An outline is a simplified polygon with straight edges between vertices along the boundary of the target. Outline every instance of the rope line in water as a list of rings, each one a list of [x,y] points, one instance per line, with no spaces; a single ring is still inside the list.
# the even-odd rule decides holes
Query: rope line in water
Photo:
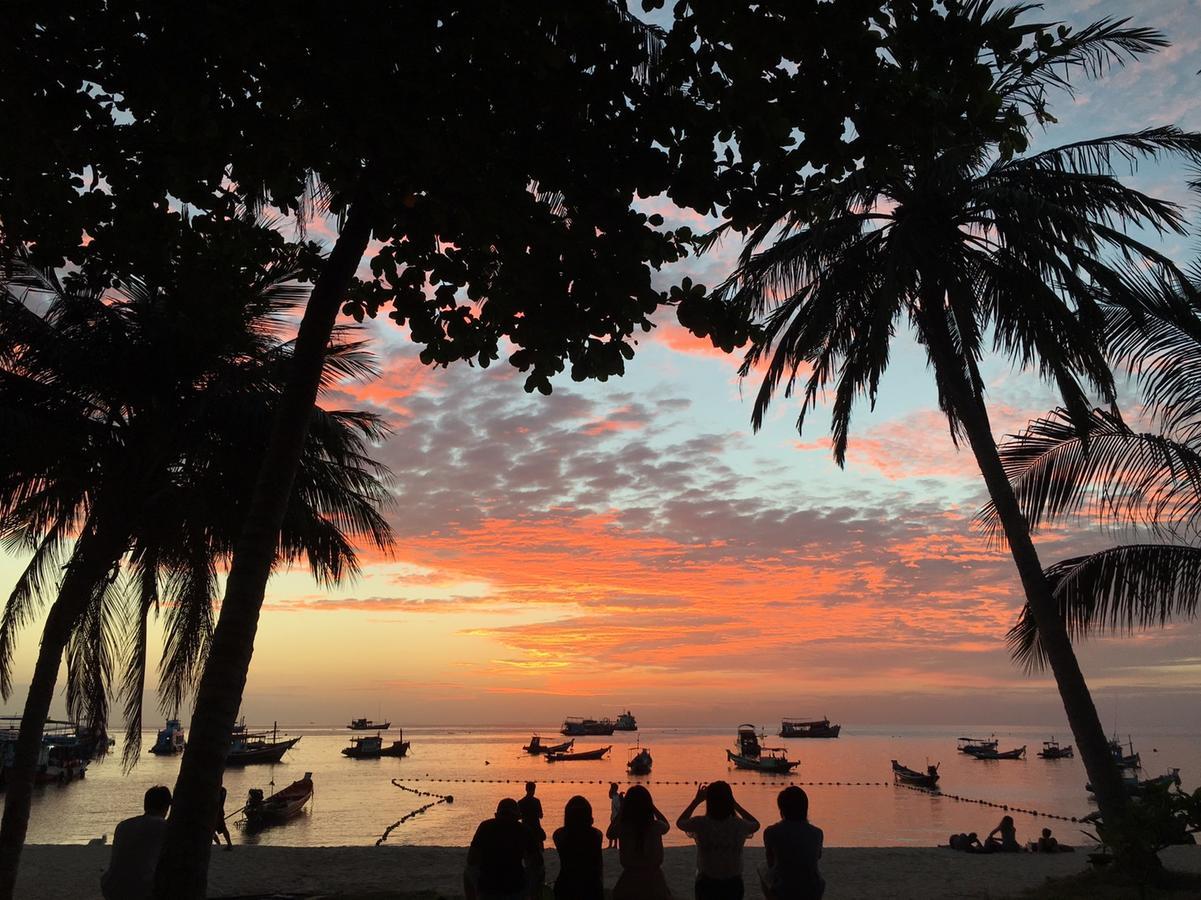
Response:
[[[628,785],[656,785],[697,786],[703,782],[696,780],[685,781],[663,780],[640,780],[635,781],[619,779],[555,779],[521,778],[490,779],[474,778],[435,778],[427,777],[409,777],[410,781],[437,783],[514,784],[523,784],[529,781],[534,781],[538,784],[593,784],[603,785],[613,783]],[[886,787],[891,786],[892,782],[809,781],[779,780],[769,781],[727,781],[733,786],[763,787],[776,788],[790,786],[843,786]],[[394,779],[393,784],[405,790],[413,790],[400,785]],[[434,793],[428,796],[439,796]]]
[[[1079,816],[1066,816],[1019,807],[1015,805],[977,799],[911,785],[897,784],[896,787],[944,798],[958,802],[976,804],[995,808],[1010,812],[1016,812],[1040,818],[1044,818],[1068,822],[1080,822]]]
[[[431,792],[417,790],[404,785],[393,779],[391,783],[396,787],[402,790],[419,796],[436,798],[430,802],[407,813],[398,820],[386,828],[380,838],[375,842],[375,847],[383,844],[397,827],[436,806],[443,803],[451,804],[455,801],[452,795],[442,795]]]

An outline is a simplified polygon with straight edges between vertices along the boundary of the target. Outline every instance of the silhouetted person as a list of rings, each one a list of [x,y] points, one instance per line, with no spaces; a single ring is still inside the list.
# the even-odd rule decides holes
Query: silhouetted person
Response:
[[[629,788],[607,833],[609,838],[618,842],[622,873],[613,889],[612,900],[670,900],[671,896],[662,871],[663,855],[662,836],[669,831],[670,826],[665,816],[655,807],[649,791],[642,785],[634,785]]]
[[[530,895],[533,900],[541,900],[542,887],[545,881],[545,865],[543,853],[543,845],[546,838],[545,832],[541,825],[543,810],[539,799],[535,796],[536,788],[535,782],[530,781],[525,784],[525,794],[518,802],[522,823],[532,834],[537,846],[537,856],[528,867],[528,876]]]
[[[618,783],[610,783],[608,795],[610,803],[610,827],[616,819],[621,808],[623,800],[623,796],[619,791]],[[608,848],[613,848],[618,845],[616,840],[610,836],[608,844]]]
[[[166,819],[172,798],[169,788],[160,785],[149,788],[144,795],[144,814],[121,821],[115,828],[109,867],[101,878],[101,889],[105,900],[144,900],[151,897],[156,867],[166,828]]]
[[[227,850],[232,850],[232,843],[229,830],[226,823],[225,804],[227,797],[227,789],[221,785],[219,799],[219,807],[214,828],[213,841],[215,845],[220,846],[220,837],[224,836]]]
[[[956,835],[952,835],[949,841],[949,845],[952,849],[969,852],[980,852],[984,849],[978,838],[977,833],[974,832],[970,833],[960,833]]]
[[[699,900],[740,900],[745,895],[742,874],[742,849],[747,839],[759,830],[759,822],[736,802],[729,784],[723,781],[699,786],[693,800],[677,819],[676,825],[693,839],[697,846],[697,876],[695,884],[695,897]],[[706,805],[706,813],[700,817],[692,814],[703,799]]]
[[[765,896],[771,900],[820,900],[824,893],[825,883],[817,866],[822,854],[824,833],[808,821],[809,801],[806,793],[800,787],[790,786],[781,791],[776,800],[782,820],[764,829],[763,838],[766,855],[766,865],[759,871]]]
[[[994,852],[1021,852],[1022,848],[1016,838],[1016,829],[1012,816],[1006,815],[994,829],[987,835],[984,846],[987,851]],[[999,834],[999,838],[994,837]]]
[[[465,894],[469,900],[524,900],[528,895],[527,871],[538,855],[537,843],[531,832],[521,823],[519,806],[515,800],[506,797],[498,803],[495,817],[481,822],[476,831],[469,848],[464,883]]]
[[[1040,837],[1037,842],[1037,851],[1044,853],[1073,852],[1074,848],[1070,846],[1061,844],[1052,835],[1051,828],[1043,828]]]
[[[602,834],[593,824],[593,810],[587,799],[578,795],[568,799],[564,812],[564,825],[553,833],[553,841],[559,856],[560,870],[554,885],[555,900],[603,900],[603,873]]]

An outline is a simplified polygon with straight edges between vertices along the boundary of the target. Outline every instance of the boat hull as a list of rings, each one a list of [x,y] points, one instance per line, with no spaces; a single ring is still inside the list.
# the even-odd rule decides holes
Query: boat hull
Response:
[[[380,752],[380,756],[387,757],[402,758],[407,755],[410,745],[410,741],[396,741],[391,746],[382,748]]]
[[[1025,758],[1026,751],[1026,747],[1023,746],[1012,750],[999,752],[994,750],[980,750],[970,753],[974,758],[980,760],[1020,760]]]
[[[596,750],[584,751],[576,753],[549,753],[545,755],[548,762],[592,761],[602,759],[610,752],[611,747],[607,746]]]
[[[789,774],[795,768],[800,765],[800,761],[792,761],[779,757],[748,757],[726,750],[728,760],[737,768],[746,770],[757,771],[769,774]]]
[[[785,720],[782,724],[777,736],[789,739],[831,739],[838,738],[841,730],[841,725],[832,724],[827,721],[821,722],[792,722]]]
[[[313,795],[313,786],[310,777],[298,781],[257,804],[248,804],[244,812],[248,829],[252,830],[283,823],[300,813]]]
[[[256,764],[272,764],[281,762],[283,755],[300,741],[300,736],[288,740],[240,750],[231,750],[226,760],[226,766],[242,766]]]
[[[530,755],[538,755],[550,753],[565,753],[569,751],[574,744],[574,739],[554,745],[545,745],[532,743],[523,747],[523,750]]]
[[[932,790],[937,788],[939,777],[937,773],[922,773],[899,764],[896,760],[892,760],[892,768],[895,783]]]

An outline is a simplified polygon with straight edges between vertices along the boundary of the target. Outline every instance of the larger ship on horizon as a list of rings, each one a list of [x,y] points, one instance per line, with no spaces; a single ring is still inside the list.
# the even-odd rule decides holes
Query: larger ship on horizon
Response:
[[[589,718],[573,717],[567,717],[562,726],[560,733],[565,736],[612,735],[616,727],[615,723],[607,718],[599,720]]]
[[[838,738],[842,726],[838,724],[832,724],[827,717],[820,720],[808,720],[795,718],[782,720],[779,736],[785,738]]]

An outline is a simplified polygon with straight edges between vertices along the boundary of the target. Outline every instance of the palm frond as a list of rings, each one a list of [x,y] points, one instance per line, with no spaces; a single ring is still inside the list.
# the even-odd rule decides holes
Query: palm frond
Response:
[[[1088,424],[1086,443],[1074,421],[1061,409],[1032,422],[1023,433],[1009,437],[998,449],[1023,515],[1033,531],[1046,522],[1082,514],[1103,525],[1144,525],[1171,533],[1176,529],[1192,527],[1201,511],[1201,450],[1156,434],[1136,433],[1115,414],[1094,409]],[[1001,541],[1001,521],[996,509],[990,502],[975,519],[992,541]]]
[[[1127,633],[1195,618],[1201,598],[1201,547],[1164,544],[1134,544],[1111,548],[1086,556],[1064,560],[1048,568],[1046,573],[1070,637],[1078,641],[1098,632]],[[1038,671],[1047,668],[1047,660],[1030,609],[1026,606],[1006,637],[1012,657],[1028,671]]]

